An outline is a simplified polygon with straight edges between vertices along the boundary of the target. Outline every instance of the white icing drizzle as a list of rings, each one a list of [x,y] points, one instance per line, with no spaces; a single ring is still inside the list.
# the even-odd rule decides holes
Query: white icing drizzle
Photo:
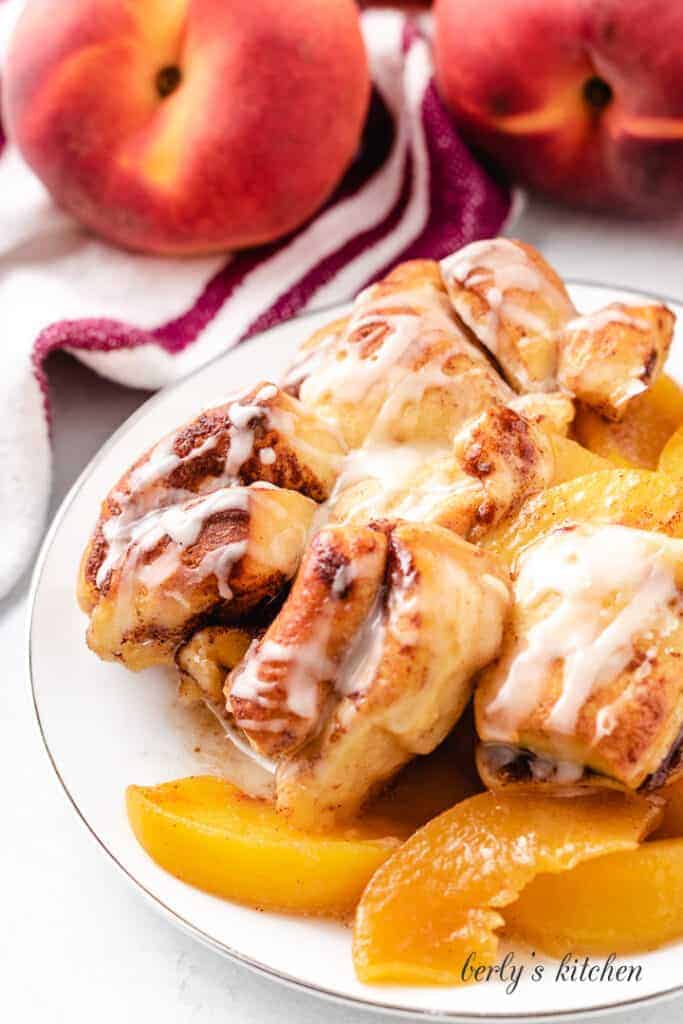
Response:
[[[354,514],[365,514],[368,518],[381,516],[394,495],[405,487],[407,482],[422,465],[436,455],[441,454],[447,449],[430,443],[416,444],[380,442],[369,442],[349,453],[326,508],[320,511],[317,524],[333,510],[337,500],[347,489],[368,479],[373,484],[364,500],[359,495],[354,503]],[[415,500],[421,496],[415,492]],[[405,514],[403,518],[415,518]]]
[[[651,327],[648,321],[629,312],[628,307],[620,303],[614,303],[596,311],[576,317],[569,321],[563,329],[565,333],[580,331],[586,331],[592,333],[600,331],[606,326],[615,323],[623,324],[641,331],[650,331]]]
[[[280,707],[301,719],[313,721],[320,712],[321,684],[331,683],[338,693],[357,692],[361,686],[361,666],[365,672],[370,669],[367,648],[374,648],[373,638],[381,619],[381,587],[370,614],[366,618],[351,646],[351,650],[340,663],[327,656],[334,623],[334,611],[349,585],[355,580],[367,576],[365,561],[372,556],[359,556],[353,562],[340,565],[333,578],[329,594],[314,624],[313,632],[305,642],[283,643],[267,637],[253,645],[235,676],[230,695],[270,709]],[[267,680],[268,666],[285,664],[288,671],[276,680]],[[284,701],[274,701],[270,695],[276,687],[284,691]],[[245,729],[262,729],[261,723],[251,724],[240,718],[240,726]],[[269,730],[274,719],[269,719]]]
[[[523,611],[537,609],[538,619],[526,633],[526,644],[510,665],[505,683],[486,710],[488,739],[517,740],[516,731],[538,704],[551,668],[561,660],[562,690],[546,719],[546,728],[559,734],[572,734],[581,708],[596,689],[614,679],[626,667],[634,654],[633,640],[649,629],[666,632],[678,618],[667,606],[678,594],[671,565],[664,559],[668,538],[626,527],[610,525],[583,525],[555,531],[532,546],[520,558],[515,586],[515,599]],[[604,708],[597,723],[597,731],[603,736],[613,728],[614,715]]]
[[[96,585],[102,587],[112,569],[130,554],[149,551],[165,536],[169,536],[180,549],[196,542],[205,519],[217,510],[246,507],[246,490],[238,486],[240,469],[253,454],[256,422],[264,422],[284,435],[294,433],[294,420],[286,412],[255,403],[270,401],[277,396],[279,388],[268,382],[260,388],[251,402],[243,401],[250,389],[237,396],[228,407],[229,446],[220,476],[211,475],[197,493],[180,488],[168,489],[162,494],[155,494],[152,508],[143,499],[143,490],[171,473],[179,466],[215,449],[219,439],[219,433],[211,434],[200,444],[182,456],[174,450],[180,433],[171,434],[156,445],[145,460],[128,475],[129,493],[115,492],[114,497],[122,510],[104,522],[102,532],[108,548],[96,574]],[[226,599],[232,597],[228,581],[231,568],[246,552],[245,543],[239,542],[208,553],[195,571],[198,579],[213,573],[216,577],[221,595]],[[159,586],[177,567],[179,558],[166,551],[163,557],[137,568],[137,558],[132,558],[139,579],[150,587]],[[277,457],[274,448],[261,449],[260,460],[263,465],[272,465]]]
[[[385,610],[383,589],[380,588],[370,613],[364,621],[348,653],[341,666],[335,681],[335,691],[341,696],[351,696],[363,694],[373,680],[383,654],[386,629],[384,623]]]
[[[555,308],[568,319],[575,310],[566,296],[534,263],[521,246],[509,239],[497,238],[472,243],[443,260],[440,264],[444,280],[451,288],[454,282],[466,289],[484,285],[482,293],[489,307],[486,315],[471,316],[468,304],[458,301],[457,294],[453,296],[455,307],[467,326],[471,328],[485,347],[495,356],[501,356],[499,340],[501,322],[503,318],[521,328],[524,332],[545,338],[554,344],[553,330],[544,317],[522,306],[511,293],[515,291],[540,294],[548,307]],[[529,389],[552,389],[555,385],[554,380],[532,381],[520,359],[513,370]],[[517,343],[522,355],[529,338],[523,336]]]
[[[97,572],[96,580],[97,586],[102,586],[110,572],[124,557],[150,551],[164,538],[168,537],[176,547],[174,565],[166,551],[160,564],[168,577],[179,560],[179,551],[189,547],[197,541],[207,519],[217,513],[230,510],[249,511],[249,490],[244,487],[222,488],[207,495],[193,498],[183,504],[153,509],[138,517],[124,513],[111,517],[103,523],[102,533],[108,545],[108,550]],[[150,581],[154,570],[149,565],[145,570]],[[155,582],[159,583],[158,572]]]
[[[230,442],[224,467],[224,476],[229,479],[236,479],[242,466],[252,456],[255,437],[255,424],[268,419],[269,412],[267,408],[254,404],[243,404],[239,402],[234,402],[227,408],[231,423],[230,430]]]
[[[268,694],[277,687],[284,687],[285,695],[284,708],[291,714],[309,721],[314,719],[318,712],[319,687],[322,682],[333,679],[337,667],[327,656],[326,652],[331,626],[331,616],[322,614],[318,621],[314,635],[305,643],[287,645],[265,638],[249,653],[235,679],[231,689],[231,697],[235,697],[269,708],[280,705],[269,698]],[[277,681],[269,681],[263,678],[264,667],[283,662],[287,667],[287,676]],[[257,722],[252,726],[240,718],[240,727],[260,729],[265,726]],[[274,720],[268,719],[268,729]]]
[[[411,366],[420,351],[432,342],[436,334],[451,337],[460,352],[466,348],[473,358],[485,362],[485,358],[464,336],[454,321],[447,300],[431,287],[424,286],[388,295],[383,290],[373,286],[360,294],[356,301],[353,314],[343,334],[332,338],[336,345],[330,344],[321,354],[321,361],[303,382],[300,393],[303,403],[319,403],[327,395],[348,403],[363,401],[376,386],[381,385],[384,393],[391,396],[404,378],[409,378],[406,386],[420,392],[420,372]],[[379,343],[370,354],[362,354],[375,340]],[[362,331],[362,341],[349,341]],[[445,362],[449,354],[444,354],[440,361]]]
[[[271,447],[265,447],[259,450],[259,456],[260,460],[263,465],[271,465],[275,463],[276,459],[276,451]]]
[[[240,469],[253,453],[256,424],[265,422],[268,427],[291,434],[293,426],[292,418],[285,413],[256,403],[270,401],[278,395],[277,385],[268,383],[261,387],[252,402],[246,404],[243,399],[251,389],[235,397],[228,407],[228,415],[230,422],[227,426],[229,444],[221,475],[211,476],[206,484],[214,490],[238,481]],[[215,449],[219,440],[219,433],[211,434],[200,444],[182,456],[174,450],[181,433],[176,432],[163,439],[152,450],[146,459],[129,474],[127,481],[130,494],[118,492],[114,495],[124,512],[129,505],[136,505],[139,494],[148,486],[167,476],[182,464],[192,461]],[[167,503],[172,503],[182,495],[189,496],[195,492],[176,490],[169,493]],[[263,449],[272,454],[272,458],[267,454],[261,461],[265,464],[271,464],[276,460],[273,448]]]
[[[192,574],[200,581],[213,574],[217,582],[220,596],[226,600],[232,600],[233,594],[228,582],[234,567],[247,553],[250,543],[246,540],[232,542],[210,551],[203,558]]]
[[[274,775],[277,767],[276,762],[254,750],[245,738],[243,730],[235,725],[231,716],[227,714],[224,707],[216,704],[207,698],[203,698],[204,704],[217,719],[228,738],[239,751],[261,767],[270,775]]]
[[[151,452],[145,461],[130,473],[127,481],[132,496],[148,485],[169,474],[182,464],[188,461],[198,458],[207,452],[216,448],[218,438],[214,435],[207,437],[202,444],[193,449],[184,456],[179,455],[174,451],[177,435],[173,434],[161,440]]]

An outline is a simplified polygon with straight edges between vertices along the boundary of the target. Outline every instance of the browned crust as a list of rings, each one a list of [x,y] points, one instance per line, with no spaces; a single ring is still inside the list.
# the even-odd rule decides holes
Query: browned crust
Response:
[[[625,323],[620,319],[608,320],[596,327],[591,326],[590,318],[568,323],[560,336],[559,380],[561,384],[608,421],[617,422],[623,419],[635,395],[630,399],[625,398],[624,387],[638,380],[648,389],[657,378],[663,367],[672,341],[675,316],[665,305],[628,306],[622,303],[614,303],[606,309],[628,317],[630,321]]]
[[[382,585],[385,569],[387,541],[383,531],[364,527],[331,527],[321,530],[311,541],[290,594],[277,617],[261,640],[252,645],[245,659],[230,675],[225,690],[229,709],[255,748],[265,755],[274,757],[293,750],[305,742],[318,727],[320,715],[334,682],[333,676],[354,641]],[[309,658],[311,649],[319,662],[320,673],[311,672],[308,682],[316,709],[311,717],[303,717],[290,708],[289,693],[293,675],[300,673],[299,658]],[[234,691],[246,673],[254,673],[266,689],[267,702],[236,695]],[[270,642],[292,649],[292,658],[286,661],[261,657],[264,646]],[[259,728],[260,722],[270,728]]]
[[[143,512],[147,497],[157,509],[176,502],[174,492],[183,492],[188,499],[194,494],[207,494],[224,484],[222,477],[230,449],[232,423],[229,410],[233,404],[250,405],[263,410],[262,414],[255,413],[246,426],[255,435],[251,455],[239,466],[239,483],[244,486],[261,481],[303,494],[319,502],[327,498],[329,485],[318,476],[279,431],[268,425],[267,416],[270,409],[284,407],[285,413],[311,417],[311,413],[279,390],[273,397],[260,397],[259,392],[268,385],[262,382],[247,392],[221,406],[208,410],[167,436],[173,438],[172,453],[186,460],[169,472],[157,478],[133,496],[130,476],[147,462],[157,445],[153,446],[130,467],[105,499],[82,566],[84,610],[89,610],[99,590],[105,594],[109,586],[109,578],[98,588],[96,578],[108,547],[102,531],[103,524],[109,519],[120,514],[133,502],[137,502]],[[192,459],[191,452],[210,438],[217,439],[214,448]],[[272,464],[263,464],[259,452],[270,447],[276,455]]]

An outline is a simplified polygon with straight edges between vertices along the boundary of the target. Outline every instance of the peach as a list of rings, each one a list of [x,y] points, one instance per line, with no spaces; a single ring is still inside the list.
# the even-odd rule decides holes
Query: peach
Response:
[[[354,0],[146,0],[60,0],[58,15],[52,0],[30,0],[14,33],[3,74],[8,130],[32,168],[64,209],[112,242],[144,252],[187,254],[237,248],[267,242],[296,228],[324,202],[339,181],[357,149],[369,98],[369,74]]]
[[[353,944],[354,965],[359,979],[367,983],[458,984],[463,981],[462,966],[472,952],[479,962],[491,963],[495,958],[498,940],[496,932],[505,922],[498,911],[512,903],[537,874],[565,872],[587,859],[636,847],[639,840],[657,823],[659,811],[642,797],[630,799],[613,792],[562,800],[536,794],[499,796],[488,791],[463,801],[423,826],[377,869],[362,895],[356,913]]]
[[[674,477],[679,478],[683,477],[683,426],[679,426],[674,433],[670,436],[661,452],[658,463],[658,467],[659,471]]]
[[[542,535],[565,524],[581,522],[598,522],[619,524],[637,529],[654,531],[678,538],[683,537],[683,484],[660,473],[643,470],[627,470],[613,469],[593,472],[551,487],[529,500],[515,518],[503,522],[486,536],[483,544],[510,565],[514,565],[521,552]]]
[[[566,482],[587,474],[613,468],[613,464],[607,459],[595,453],[573,440],[554,433],[550,437],[555,459],[555,469],[551,483],[554,485]]]
[[[593,208],[622,210],[635,214],[664,214],[683,208],[683,49],[678,43],[683,26],[683,8],[666,0],[553,0],[437,0],[435,32],[437,83],[467,137],[515,177],[556,198]]]
[[[667,942],[683,937],[683,840],[673,839],[645,843],[632,851],[627,849],[581,863],[565,874],[541,874],[522,892],[518,900],[504,911],[507,929],[532,946],[558,958],[568,954],[618,955],[657,948]]]
[[[370,825],[356,827],[315,837],[292,828],[267,801],[243,793],[226,780],[208,776],[196,776],[149,787],[129,786],[126,793],[127,816],[137,840],[157,864],[184,882],[215,895],[261,909],[288,911],[298,914],[342,917],[351,912],[373,872],[400,845],[400,839]]]
[[[663,818],[655,834],[655,838],[683,838],[683,779],[678,779],[661,791],[658,795],[664,799]]]
[[[573,427],[574,435],[579,442],[596,454],[618,466],[628,468],[636,467],[650,469],[657,468],[660,455],[673,433],[683,421],[683,389],[671,378],[664,374],[653,385],[649,390],[633,399],[621,421],[613,422],[605,419],[587,406],[579,405]]]

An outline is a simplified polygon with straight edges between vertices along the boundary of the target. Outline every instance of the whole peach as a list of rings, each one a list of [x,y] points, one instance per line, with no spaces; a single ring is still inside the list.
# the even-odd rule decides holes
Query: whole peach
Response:
[[[155,253],[188,254],[243,247],[272,240],[301,224],[324,202],[339,181],[357,149],[368,102],[370,78],[354,0],[58,0],[30,0],[13,35],[3,76],[9,133],[58,203],[88,227],[122,246]]]
[[[588,207],[638,214],[668,214],[683,208],[683,4],[664,0],[436,0],[435,48],[438,86],[469,140],[516,178],[556,198]]]

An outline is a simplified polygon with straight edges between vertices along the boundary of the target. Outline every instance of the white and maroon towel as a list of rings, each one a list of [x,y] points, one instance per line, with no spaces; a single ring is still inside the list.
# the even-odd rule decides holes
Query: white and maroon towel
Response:
[[[3,145],[0,128],[0,441],[0,596],[8,591],[26,568],[42,530],[50,489],[51,467],[44,359],[52,350],[63,347],[100,374],[127,385],[154,389],[174,381],[252,334],[300,312],[347,299],[397,261],[415,257],[440,257],[476,238],[498,234],[510,216],[513,201],[507,190],[494,182],[464,146],[434,90],[430,49],[420,26],[395,12],[366,12],[364,26],[375,88],[363,144],[356,162],[330,202],[310,223],[280,242],[236,255],[177,260],[139,256],[115,249],[87,233],[54,206],[9,141]],[[20,6],[22,0],[0,2],[0,58]]]

